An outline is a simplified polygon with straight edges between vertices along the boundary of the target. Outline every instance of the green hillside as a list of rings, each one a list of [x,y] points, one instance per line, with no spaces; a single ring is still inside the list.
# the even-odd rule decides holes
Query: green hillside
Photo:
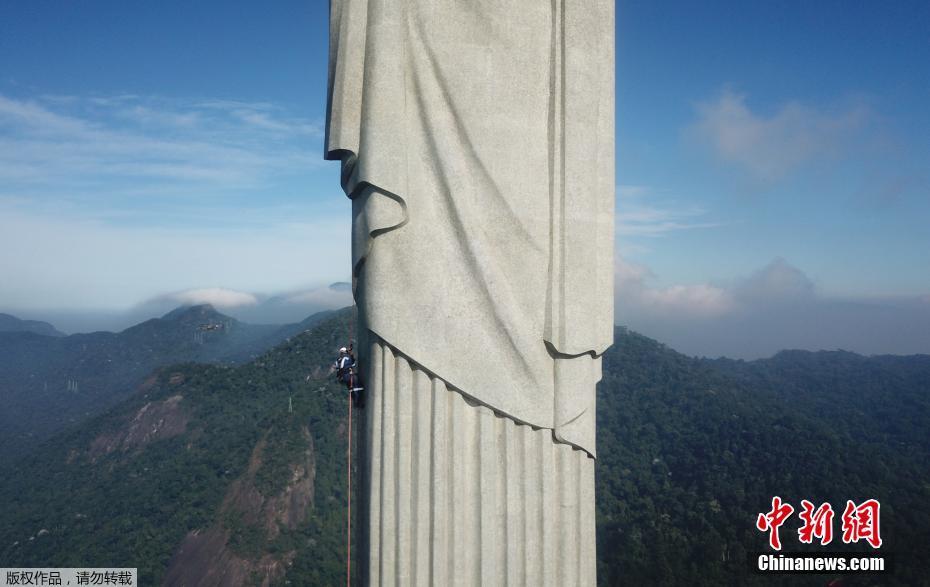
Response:
[[[600,578],[608,584],[687,585],[825,585],[831,577],[789,576],[783,580],[747,575],[746,553],[766,549],[765,535],[753,528],[757,514],[768,510],[774,494],[798,508],[801,500],[832,503],[837,514],[834,542],[827,547],[803,548],[797,539],[797,514],[781,529],[785,551],[847,551],[839,538],[839,516],[848,498],[858,503],[873,496],[881,502],[882,553],[893,553],[896,569],[893,576],[846,578],[843,585],[928,585],[922,566],[923,549],[930,541],[930,356],[866,358],[849,353],[781,353],[771,360],[749,362],[700,360],[686,357],[638,334],[618,329],[615,344],[604,357],[605,375],[598,393],[598,511]],[[851,370],[844,362],[851,361],[859,367]],[[872,550],[861,543],[854,550]]]
[[[192,530],[222,537],[219,546],[206,560],[211,564],[239,569],[248,576],[273,567],[278,574],[287,562],[308,578],[337,576],[342,570],[343,520],[345,432],[340,428],[346,406],[341,390],[328,382],[327,369],[332,360],[332,348],[344,343],[338,331],[347,323],[344,314],[309,333],[297,336],[243,367],[186,364],[158,370],[122,405],[49,443],[16,465],[15,474],[0,480],[0,503],[4,504],[0,530],[0,560],[10,564],[39,566],[121,565],[138,567],[146,585],[159,584],[171,565],[172,558]]]
[[[843,585],[926,585],[919,557],[930,540],[930,476],[927,459],[928,358],[856,358],[862,369],[851,371],[818,354],[777,356],[788,368],[772,371],[765,362],[746,363],[690,359],[638,334],[617,329],[616,343],[604,359],[605,377],[598,391],[598,550],[600,583],[607,585],[826,585],[833,577],[773,578],[748,575],[745,553],[766,548],[765,536],[753,528],[757,513],[767,510],[773,493],[798,506],[801,499],[837,504],[874,497],[882,501],[882,551],[895,554],[895,574],[886,577],[845,579]],[[160,369],[121,405],[37,450],[0,483],[0,562],[8,566],[138,566],[145,585],[192,583],[205,577],[246,584],[336,585],[344,581],[346,403],[343,391],[329,382],[327,371],[335,350],[347,339],[349,312],[344,310],[247,364],[238,367],[188,364]],[[825,401],[808,380],[811,369],[822,370],[825,383],[843,402]],[[897,416],[914,427],[895,426],[899,436],[881,436],[885,419]],[[781,531],[787,551],[799,550],[792,519]],[[881,411],[861,409],[881,388]],[[843,550],[836,539],[828,550]],[[878,385],[891,377],[896,384]]]

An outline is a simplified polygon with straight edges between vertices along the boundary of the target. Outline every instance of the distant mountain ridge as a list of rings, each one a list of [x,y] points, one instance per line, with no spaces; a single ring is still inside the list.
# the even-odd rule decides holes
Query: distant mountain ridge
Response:
[[[65,334],[59,331],[53,326],[47,322],[32,320],[23,320],[9,314],[0,313],[0,332],[31,332],[37,334],[56,337],[65,336]]]
[[[5,407],[0,413],[0,465],[22,455],[37,443],[66,427],[74,425],[115,405],[130,395],[135,387],[157,367],[174,363],[197,362],[235,364],[251,359],[330,315],[328,311],[312,316],[297,324],[277,325],[255,325],[244,323],[221,313],[209,304],[178,307],[159,318],[150,319],[117,333],[99,332],[54,336],[28,331],[0,332],[0,402]]]
[[[196,304],[192,305],[183,305],[176,308],[163,315],[160,320],[172,320],[182,322],[196,322],[205,323],[214,320],[224,321],[230,319],[216,310],[212,304]]]
[[[603,357],[604,377],[597,390],[597,491],[598,577],[601,585],[794,585],[823,587],[839,575],[751,575],[747,557],[766,548],[766,537],[753,526],[757,513],[767,511],[774,494],[799,507],[801,498],[842,508],[846,500],[878,499],[882,505],[883,552],[894,556],[894,573],[880,576],[844,576],[843,587],[926,584],[923,550],[930,536],[930,356],[866,357],[844,352],[788,352],[755,362],[690,358],[644,336],[617,327],[616,342]],[[345,581],[346,395],[326,375],[334,353],[349,335],[350,311],[342,309],[244,365],[186,364],[157,369],[123,403],[49,442],[17,465],[19,474],[0,476],[0,503],[6,504],[0,530],[0,559],[11,566],[73,566],[79,564],[138,566],[145,585],[194,584],[205,576],[223,576],[229,584],[333,585]],[[796,513],[781,530],[786,551],[873,551],[867,545],[843,545],[837,535],[828,549],[798,544]]]

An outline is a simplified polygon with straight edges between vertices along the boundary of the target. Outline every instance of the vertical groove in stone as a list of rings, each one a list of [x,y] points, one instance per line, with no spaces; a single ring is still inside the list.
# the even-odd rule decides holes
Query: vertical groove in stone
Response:
[[[577,462],[573,449],[567,444],[556,444],[555,448],[558,455],[558,467],[557,482],[559,486],[560,545],[559,552],[559,584],[564,585],[577,585],[577,560],[576,553],[578,539],[577,526],[577,481],[578,477]]]
[[[523,460],[525,464],[525,476],[523,480],[525,511],[524,517],[526,542],[525,549],[526,584],[533,585],[542,585],[542,564],[544,560],[544,544],[542,530],[542,514],[543,508],[541,479],[542,452],[536,438],[536,434],[530,426],[523,426]]]
[[[368,425],[369,450],[368,466],[369,472],[368,525],[368,542],[369,548],[368,559],[368,585],[380,585],[380,561],[381,557],[380,544],[381,522],[381,472],[382,458],[374,459],[375,455],[382,456],[382,431],[381,420],[384,409],[383,396],[384,392],[383,361],[384,345],[372,342],[369,356],[371,363],[369,371],[371,375],[367,390],[369,407],[368,411],[369,427]]]
[[[572,491],[575,495],[575,509],[573,517],[575,521],[575,542],[572,546],[575,550],[575,570],[576,584],[581,586],[581,581],[584,576],[584,571],[581,565],[581,545],[584,540],[584,521],[580,518],[584,512],[581,496],[581,476],[584,469],[581,460],[587,458],[587,455],[579,453],[581,451],[572,451],[572,466],[574,469],[572,480]]]
[[[539,444],[536,440],[536,433],[528,425],[524,434],[524,455],[523,459],[526,464],[526,477],[523,481],[526,492],[526,570],[527,583],[534,585],[541,585],[543,574],[542,562],[545,557],[543,535],[542,529],[543,525],[542,513],[545,506],[543,502],[542,471],[542,451]]]
[[[455,577],[455,567],[456,563],[455,550],[455,542],[458,538],[458,533],[455,528],[459,520],[455,513],[456,484],[455,471],[455,460],[459,457],[456,453],[456,435],[461,433],[455,422],[455,397],[443,384],[442,391],[446,404],[445,420],[448,431],[446,444],[447,454],[446,465],[448,485],[446,487],[447,509],[445,514],[450,526],[445,531],[446,539],[446,574],[444,578],[447,585],[452,585]]]
[[[407,505],[410,518],[409,537],[409,568],[407,581],[409,585],[417,585],[417,574],[420,556],[417,549],[419,536],[418,528],[419,520],[419,506],[418,502],[419,488],[420,462],[423,456],[428,457],[428,445],[420,445],[420,437],[422,433],[419,420],[420,404],[423,400],[420,393],[419,377],[423,371],[410,367],[409,394],[407,400],[409,404],[411,433],[409,450],[410,454],[410,474],[406,481],[409,486],[409,501]]]
[[[481,575],[480,560],[481,553],[479,544],[481,528],[480,457],[480,432],[479,411],[466,403],[463,396],[460,396],[463,409],[463,417],[465,421],[466,438],[464,458],[466,464],[464,474],[466,512],[465,516],[466,528],[466,534],[462,547],[465,552],[465,573],[463,577],[464,584],[469,585],[479,584]]]
[[[594,585],[596,581],[597,564],[596,549],[596,517],[594,459],[582,454],[581,459],[581,466],[583,473],[583,477],[579,492],[580,501],[583,506],[581,517],[581,523],[585,525],[582,534],[584,542],[581,548],[583,553],[584,562],[582,564],[585,573],[581,580],[581,585]]]
[[[449,428],[446,419],[448,403],[448,393],[441,381],[434,378],[431,382],[432,410],[431,419],[432,435],[431,470],[436,473],[431,483],[430,554],[430,583],[436,585],[446,584],[448,579],[447,568],[447,534],[449,530],[447,498],[449,477],[445,473],[447,472]]]
[[[395,355],[394,362],[394,503],[394,585],[406,585],[409,580],[409,562],[410,536],[408,531],[410,522],[410,496],[407,491],[410,485],[410,420],[409,416],[410,404],[410,379],[406,361],[399,355]]]
[[[412,444],[411,389],[412,375],[409,365],[403,357],[397,356],[395,360],[395,449],[396,471],[394,478],[395,484],[395,509],[396,539],[395,537],[396,557],[395,568],[397,585],[410,585],[411,547],[410,525],[411,519],[411,452]]]
[[[539,457],[541,465],[538,481],[541,487],[542,496],[541,500],[542,506],[539,513],[543,544],[543,570],[542,584],[549,586],[557,585],[557,538],[556,534],[558,515],[558,498],[554,490],[557,486],[555,482],[556,471],[554,461],[555,457],[553,442],[538,442],[541,435],[551,436],[551,432],[539,430],[535,435],[537,440]]]
[[[381,567],[380,574],[382,583],[391,584],[395,582],[396,544],[396,521],[395,514],[396,492],[396,475],[395,456],[396,452],[395,427],[396,393],[395,382],[395,358],[389,347],[386,346],[383,359],[382,427],[381,454],[382,461],[381,474],[381,503],[380,512],[381,520],[380,535]]]
[[[528,426],[512,425],[502,418],[505,431],[507,459],[505,463],[506,489],[505,507],[507,512],[506,547],[507,583],[511,585],[520,585],[525,583],[525,527],[526,507],[523,490],[524,469],[523,448],[524,431]]]
[[[515,473],[511,468],[515,465],[512,455],[513,441],[511,434],[512,426],[507,426],[502,417],[498,419],[501,421],[500,431],[501,437],[501,450],[502,456],[500,473],[502,482],[502,490],[499,494],[499,510],[503,510],[502,518],[503,518],[501,558],[502,562],[503,576],[507,584],[512,586],[515,582],[513,575],[515,568],[513,562],[515,558],[513,550],[517,539],[513,531],[513,518],[518,513],[511,503],[513,478]]]
[[[516,585],[516,574],[518,558],[516,554],[516,546],[520,539],[516,534],[516,521],[522,509],[522,505],[514,499],[514,492],[513,481],[520,474],[516,469],[517,463],[514,457],[514,433],[516,426],[512,426],[504,417],[499,417],[498,421],[502,446],[500,465],[500,473],[501,477],[499,507],[502,511],[501,518],[501,530],[502,542],[500,562],[503,570],[502,576],[508,585]]]
[[[496,512],[494,520],[496,524],[497,545],[494,552],[495,559],[498,570],[497,581],[507,577],[506,547],[507,543],[507,515],[512,511],[516,514],[516,510],[509,507],[507,500],[506,486],[507,478],[506,465],[506,452],[507,448],[505,435],[510,423],[500,416],[494,413],[493,418],[496,442],[498,448],[494,457],[496,467],[495,471],[497,483],[496,494]]]
[[[497,509],[498,496],[497,487],[497,461],[499,448],[497,441],[495,415],[491,410],[483,406],[479,406],[476,411],[478,416],[476,431],[478,484],[479,499],[477,505],[479,527],[477,548],[479,555],[478,566],[482,585],[489,585],[499,581],[500,577],[496,559],[498,550],[497,521],[498,514]]]
[[[465,497],[466,489],[466,481],[464,473],[465,463],[467,459],[464,448],[467,443],[467,423],[464,419],[463,414],[464,400],[457,394],[450,393],[449,397],[451,406],[450,427],[453,451],[450,456],[451,474],[451,513],[453,534],[449,549],[451,561],[450,576],[450,585],[464,584],[467,540],[465,515],[466,511]]]
[[[431,420],[433,396],[431,380],[423,370],[416,370],[414,374],[413,396],[415,425],[413,445],[414,473],[411,481],[414,485],[412,506],[413,514],[413,548],[414,562],[411,585],[428,585],[430,581],[429,573],[430,559],[430,516],[431,512],[429,496],[433,477],[431,469],[432,453],[434,442],[431,426]]]
[[[369,389],[368,442],[373,459],[368,469],[370,475],[368,580],[370,585],[592,585],[596,584],[594,461],[583,452],[553,441],[551,429],[534,429],[473,403],[438,379],[415,367],[385,344],[372,346]]]

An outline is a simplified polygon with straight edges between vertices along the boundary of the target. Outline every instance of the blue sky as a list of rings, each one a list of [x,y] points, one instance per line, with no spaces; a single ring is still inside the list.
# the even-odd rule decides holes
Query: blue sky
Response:
[[[862,352],[930,352],[930,34],[930,5],[924,2],[617,2],[618,320],[689,353],[758,356],[784,347],[845,348]],[[338,166],[321,161],[327,55],[327,2],[32,2],[0,3],[0,310],[31,318],[149,312],[178,301],[211,300],[260,321],[269,296],[294,314],[349,301],[325,286],[349,275],[348,205],[338,186]]]

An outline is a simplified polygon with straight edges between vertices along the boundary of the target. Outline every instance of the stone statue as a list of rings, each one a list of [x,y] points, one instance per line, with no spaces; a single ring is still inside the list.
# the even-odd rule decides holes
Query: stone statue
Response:
[[[614,167],[614,0],[331,0],[330,71],[326,158],[342,161],[342,186],[353,202],[353,289],[359,309],[361,360],[367,386],[367,520],[364,531],[363,583],[374,585],[591,585],[595,584],[594,477],[595,384],[601,377],[600,356],[612,342]]]

